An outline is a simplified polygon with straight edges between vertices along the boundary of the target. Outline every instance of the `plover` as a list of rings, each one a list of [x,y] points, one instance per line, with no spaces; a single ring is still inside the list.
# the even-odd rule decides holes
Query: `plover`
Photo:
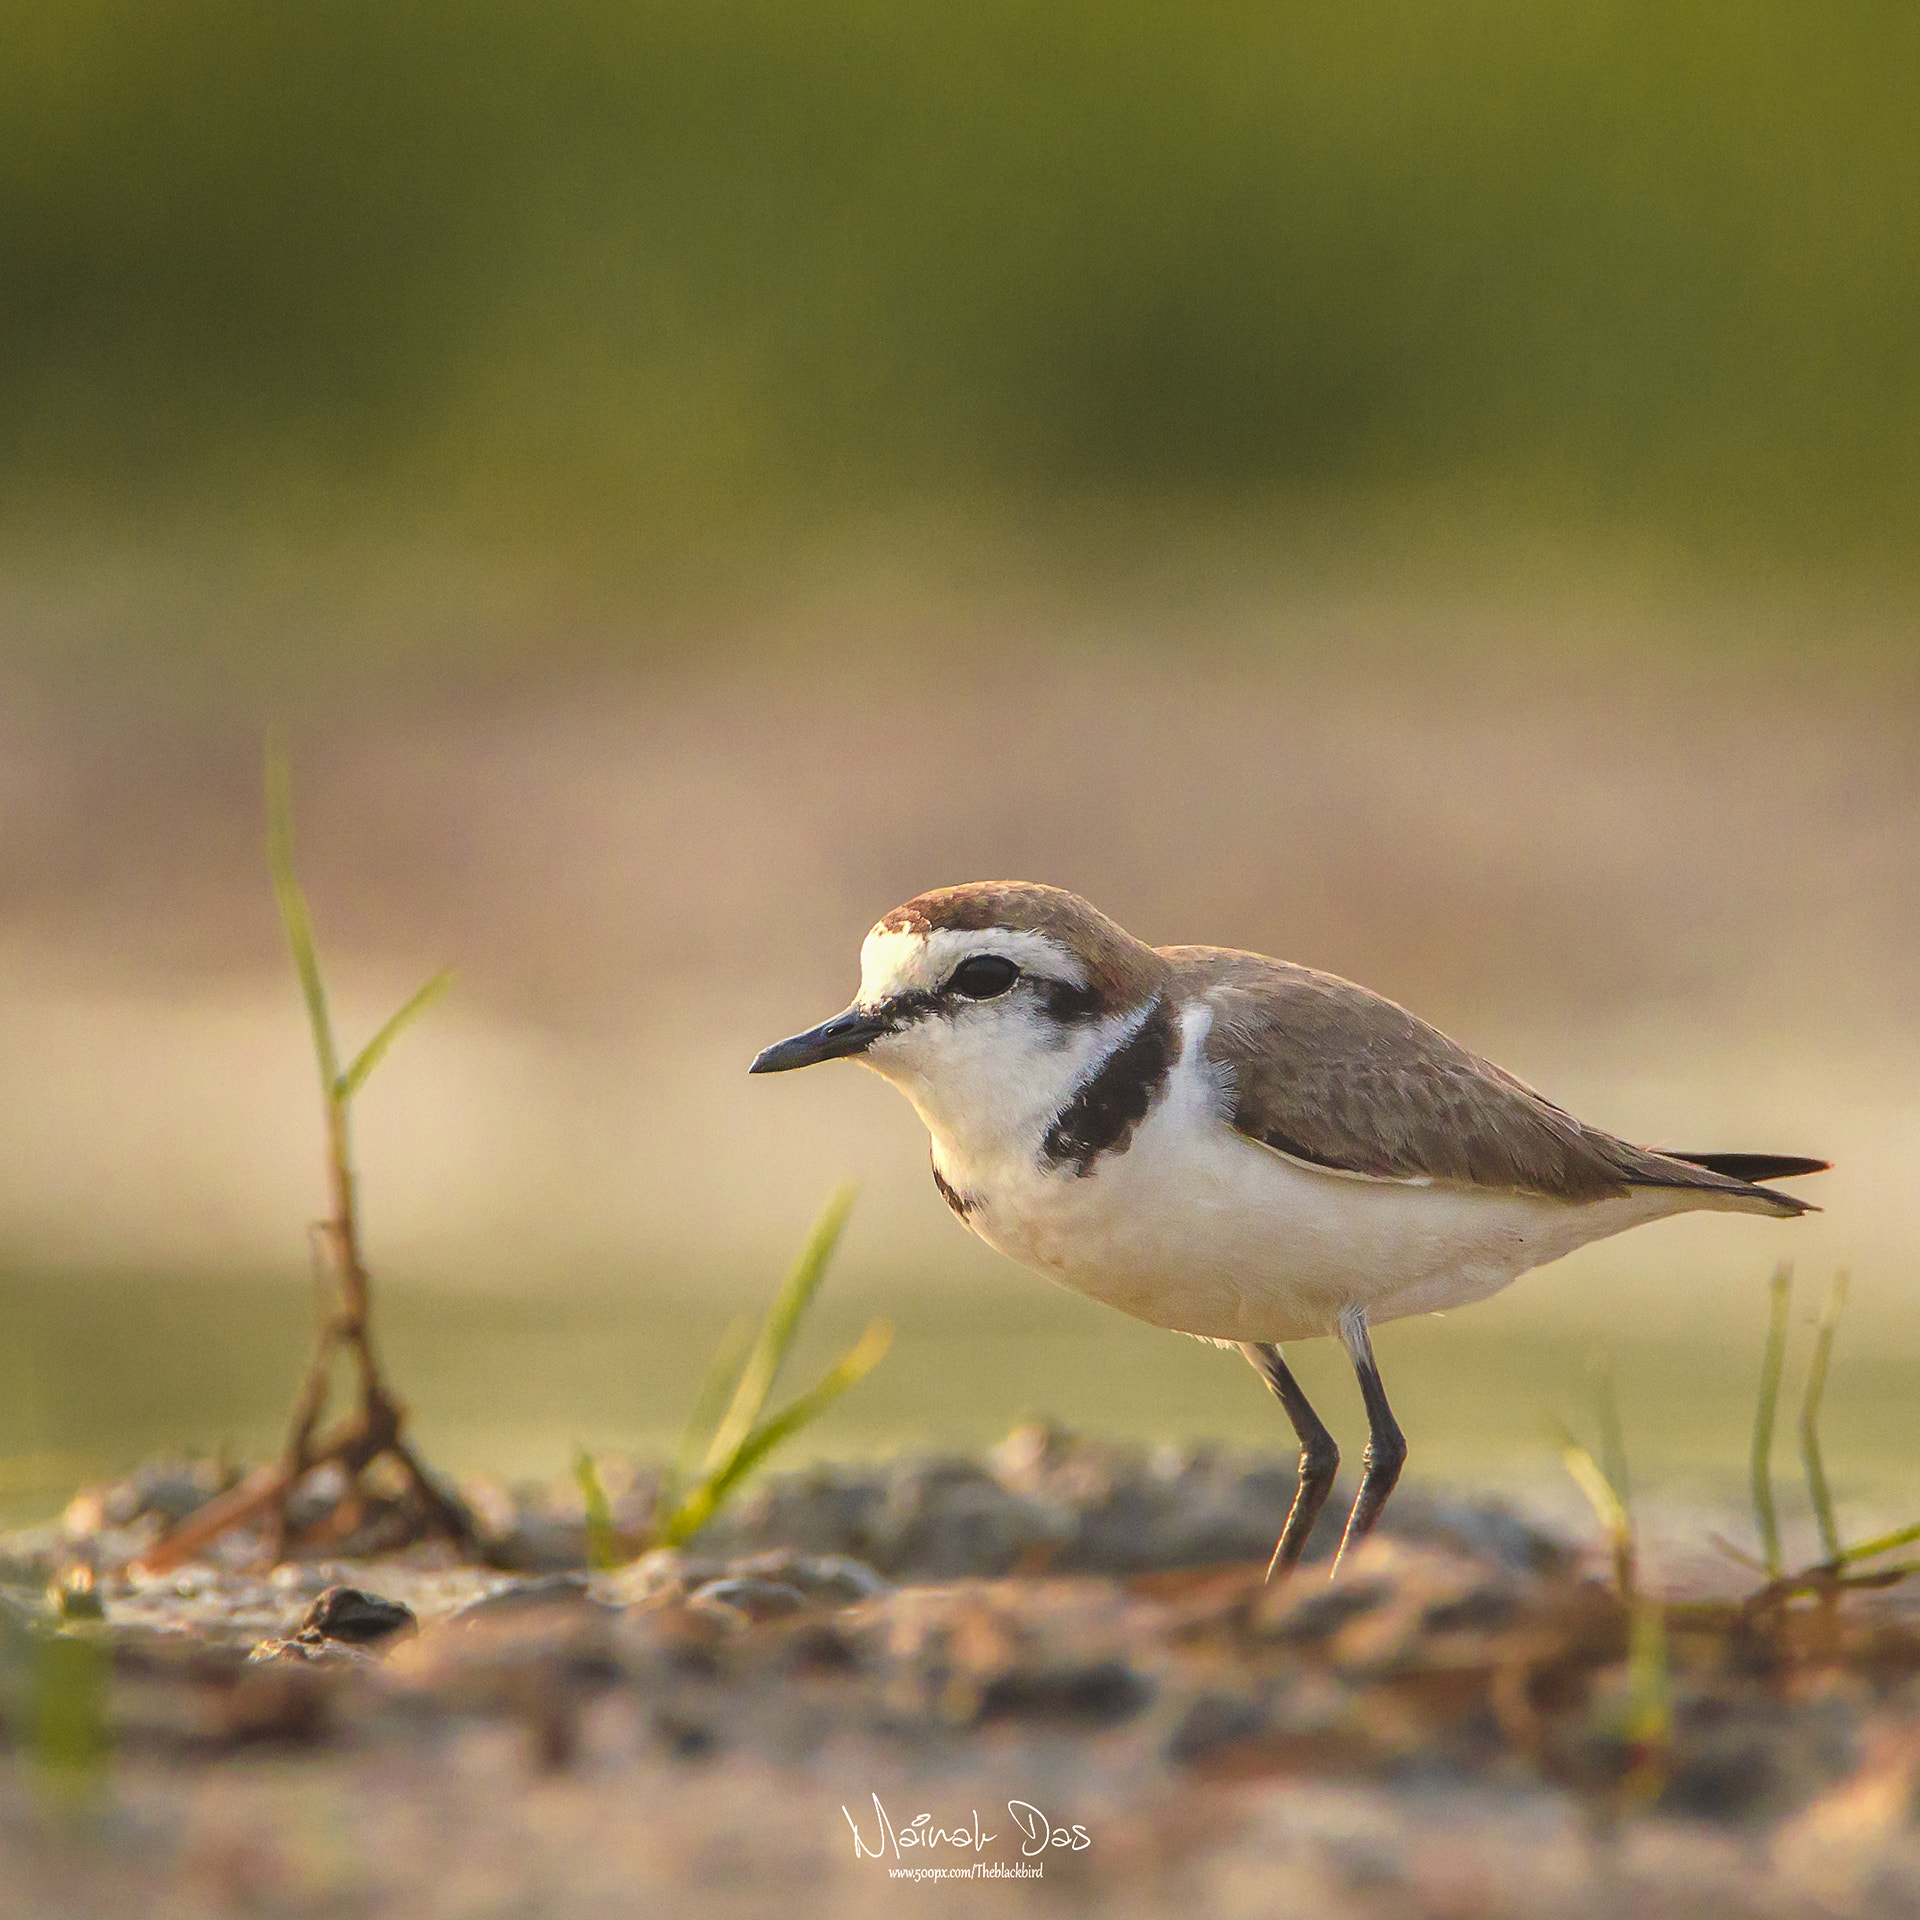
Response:
[[[1298,1482],[1268,1573],[1293,1566],[1332,1488],[1339,1452],[1282,1357],[1285,1343],[1330,1333],[1341,1340],[1357,1374],[1371,1433],[1338,1559],[1373,1528],[1407,1457],[1371,1351],[1371,1324],[1486,1299],[1526,1271],[1641,1223],[1702,1208],[1795,1217],[1808,1204],[1759,1183],[1825,1169],[1817,1158],[1649,1150],[1587,1125],[1389,1000],[1339,977],[1251,953],[1199,946],[1149,948],[1071,892],[1023,882],[983,882],[926,892],[889,913],[865,937],[858,997],[843,1014],[760,1053],[750,1071],[767,1074],[849,1056],[898,1085],[930,1130],[933,1180],[950,1209],[990,1246],[1058,1282],[1153,1324],[1239,1349],[1266,1378],[1301,1442]]]

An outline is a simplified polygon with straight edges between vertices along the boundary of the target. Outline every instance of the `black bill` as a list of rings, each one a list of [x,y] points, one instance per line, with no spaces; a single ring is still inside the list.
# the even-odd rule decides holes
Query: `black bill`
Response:
[[[888,1020],[852,1007],[845,1012],[808,1031],[768,1047],[755,1058],[749,1070],[753,1074],[780,1072],[861,1053],[890,1026]]]

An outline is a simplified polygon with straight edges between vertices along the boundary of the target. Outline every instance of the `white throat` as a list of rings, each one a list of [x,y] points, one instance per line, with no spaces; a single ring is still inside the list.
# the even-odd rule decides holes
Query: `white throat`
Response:
[[[1152,1002],[1126,1012],[1065,1027],[1030,1007],[999,1009],[991,1003],[886,1039],[862,1055],[862,1062],[901,1088],[929,1129],[941,1168],[982,1175],[1008,1162],[1031,1166],[1059,1112],[1102,1063],[1142,1026],[1151,1011]]]

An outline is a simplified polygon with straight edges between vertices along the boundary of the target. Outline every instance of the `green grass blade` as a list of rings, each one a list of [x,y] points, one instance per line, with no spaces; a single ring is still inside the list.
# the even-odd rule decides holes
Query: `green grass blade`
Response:
[[[1831,1496],[1818,1436],[1818,1421],[1837,1324],[1846,1301],[1849,1277],[1844,1270],[1835,1275],[1820,1321],[1801,1410],[1800,1427],[1801,1452],[1810,1497],[1828,1561],[1838,1563],[1842,1551],[1832,1510]]]
[[[270,735],[266,755],[266,799],[268,818],[268,858],[280,917],[297,968],[311,1026],[315,1053],[325,1095],[332,1101],[338,1079],[337,1052],[307,904],[296,873],[293,842],[291,774],[286,757],[276,737]]]
[[[1770,1280],[1770,1317],[1755,1418],[1750,1464],[1752,1495],[1765,1564],[1770,1578],[1781,1578],[1783,1566],[1770,1469],[1771,1451],[1785,1351],[1791,1290],[1791,1266],[1781,1263]]]
[[[1622,1599],[1631,1601],[1635,1590],[1633,1538],[1630,1516],[1605,1472],[1591,1454],[1558,1419],[1548,1414],[1545,1419],[1548,1432],[1572,1478],[1588,1501],[1607,1536],[1613,1555],[1617,1580]]]
[[[722,1471],[756,1426],[804,1313],[821,1284],[855,1198],[856,1187],[850,1183],[839,1188],[828,1201],[767,1314],[726,1411],[714,1433],[702,1470],[708,1478]]]
[[[753,1333],[751,1320],[742,1314],[728,1323],[715,1349],[659,1491],[655,1511],[662,1521],[680,1501],[682,1492],[698,1475],[701,1459],[726,1406],[730,1389],[739,1377]]]
[[[1668,1646],[1664,1608],[1656,1601],[1641,1596],[1633,1601],[1629,1630],[1627,1739],[1633,1754],[1625,1787],[1629,1799],[1643,1805],[1658,1799],[1666,1784],[1673,1735]]]
[[[666,1545],[680,1545],[712,1516],[743,1477],[782,1442],[817,1418],[828,1406],[876,1365],[891,1344],[892,1328],[886,1321],[876,1321],[867,1328],[861,1339],[817,1385],[745,1436],[718,1470],[707,1474],[677,1507],[660,1531]]]
[[[1852,1586],[1864,1584],[1892,1584],[1920,1572],[1920,1561],[1905,1561],[1896,1563],[1861,1574],[1840,1576],[1841,1586]]]
[[[1890,1551],[1920,1539],[1920,1522],[1843,1550],[1835,1556],[1838,1563],[1846,1567]]]
[[[337,1097],[343,1101],[351,1100],[365,1083],[402,1031],[448,991],[455,977],[455,969],[449,966],[434,974],[397,1010],[368,1042],[337,1082]]]
[[[1706,1537],[1710,1545],[1725,1557],[1748,1570],[1764,1576],[1766,1570],[1763,1562],[1727,1540],[1716,1532],[1709,1531]]]
[[[1632,1506],[1631,1482],[1618,1406],[1611,1356],[1603,1348],[1590,1355],[1588,1367],[1601,1439],[1601,1464],[1623,1510],[1630,1515]]]
[[[573,1475],[582,1497],[585,1516],[588,1562],[595,1570],[609,1570],[621,1564],[620,1546],[607,1496],[591,1454],[583,1447],[576,1449],[573,1465]]]

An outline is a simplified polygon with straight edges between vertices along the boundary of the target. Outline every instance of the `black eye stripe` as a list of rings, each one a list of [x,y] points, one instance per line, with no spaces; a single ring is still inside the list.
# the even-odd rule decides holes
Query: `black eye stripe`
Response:
[[[1063,981],[1046,981],[1041,984],[1047,1010],[1053,1019],[1062,1025],[1076,1025],[1092,1021],[1102,1016],[1107,1010],[1101,994],[1092,987],[1075,986]]]
[[[1078,986],[1037,974],[1025,974],[1011,961],[997,955],[973,955],[961,963],[938,990],[910,990],[889,997],[873,1009],[896,1034],[929,1015],[951,1010],[958,1002],[999,997],[1024,978],[1038,996],[1048,1015],[1062,1026],[1077,1026],[1102,1017],[1108,1010],[1104,996],[1092,986]],[[1004,985],[994,984],[992,992],[969,991],[959,975],[976,962],[991,963],[996,983],[1005,967]],[[983,971],[980,985],[989,984]]]
[[[1019,977],[1020,970],[1016,964],[1002,955],[983,954],[972,956],[960,963],[946,982],[946,991],[965,999],[982,1000],[996,997],[1010,990]]]

